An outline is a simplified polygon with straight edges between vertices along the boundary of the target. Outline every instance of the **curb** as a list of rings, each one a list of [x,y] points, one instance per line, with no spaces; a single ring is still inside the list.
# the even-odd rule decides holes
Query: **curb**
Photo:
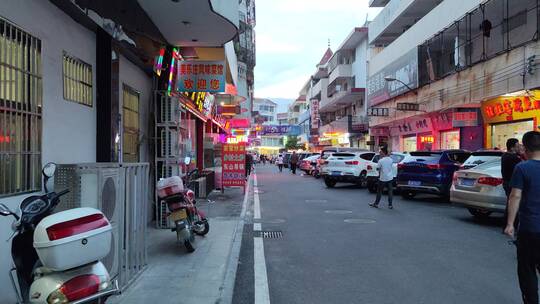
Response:
[[[222,286],[220,287],[221,291],[220,296],[219,303],[228,304],[232,303],[237,271],[238,263],[240,256],[240,252],[243,236],[243,231],[245,223],[245,217],[247,206],[249,199],[249,195],[251,191],[253,171],[248,180],[240,217],[236,225],[230,251],[229,258],[227,262],[224,280]]]

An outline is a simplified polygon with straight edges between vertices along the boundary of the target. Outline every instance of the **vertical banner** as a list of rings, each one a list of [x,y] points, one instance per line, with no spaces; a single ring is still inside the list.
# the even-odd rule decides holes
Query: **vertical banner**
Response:
[[[246,163],[246,147],[245,143],[228,143],[222,145],[222,187],[231,186],[240,186],[245,187],[246,178],[245,173],[246,175],[245,161]]]
[[[319,113],[319,100],[315,99],[312,99],[311,102],[311,129],[318,129],[319,127],[319,118],[320,120]]]

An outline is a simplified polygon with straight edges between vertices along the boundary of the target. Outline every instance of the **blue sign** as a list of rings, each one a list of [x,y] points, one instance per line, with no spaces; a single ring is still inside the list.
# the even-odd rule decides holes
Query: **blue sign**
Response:
[[[177,91],[182,92],[203,92],[216,93],[225,92],[226,82],[226,68],[225,61],[178,61],[177,82]]]
[[[301,130],[300,126],[292,125],[264,125],[263,124],[262,129],[259,133],[261,135],[281,135],[279,136],[286,135],[297,136],[301,134]]]

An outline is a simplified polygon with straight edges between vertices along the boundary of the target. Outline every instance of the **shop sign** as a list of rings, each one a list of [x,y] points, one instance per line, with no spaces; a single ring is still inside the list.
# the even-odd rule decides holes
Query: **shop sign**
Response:
[[[222,186],[245,186],[245,167],[246,147],[245,143],[228,143],[222,145]]]
[[[177,89],[181,92],[205,92],[218,93],[225,92],[226,76],[226,68],[225,61],[193,61],[187,60],[178,62],[177,79]]]
[[[250,120],[246,118],[239,118],[237,119],[231,119],[229,120],[231,129],[232,128],[238,129],[242,128],[243,129],[250,128],[251,126]]]
[[[315,99],[312,99],[311,102],[311,109],[310,107],[311,115],[311,129],[318,129],[319,127],[319,122],[320,118],[319,113],[319,100]]]
[[[391,98],[407,92],[410,88],[414,89],[418,87],[418,49],[415,47],[410,51],[370,77],[369,77],[367,86],[368,88],[368,104],[370,107],[381,103]],[[392,77],[401,81],[386,81],[384,77]],[[403,83],[407,85],[406,87]]]
[[[377,137],[384,136],[389,136],[389,129],[387,128],[370,128],[370,135],[373,136],[379,136]]]
[[[484,119],[487,123],[492,123],[517,120],[525,119],[535,117],[540,114],[540,99],[535,96],[518,96],[516,97],[502,97],[487,101],[482,104],[482,112]],[[535,90],[535,95],[538,93]]]
[[[419,118],[412,118],[396,125],[392,129],[392,135],[396,134],[397,135],[403,135],[419,133],[424,133],[432,131],[432,125],[430,117],[421,117]]]
[[[367,115],[370,116],[378,117],[381,116],[389,116],[389,108],[369,108],[367,111]]]
[[[446,112],[448,113],[437,113],[431,116],[431,120],[433,127],[434,130],[446,130],[451,129],[453,128],[452,123],[452,115],[451,111],[450,113]]]
[[[264,125],[261,130],[259,134],[262,135],[285,135],[296,136],[301,134],[301,130],[300,126],[290,125]]]
[[[475,110],[471,112],[454,112],[453,114],[452,125],[454,128],[461,127],[473,127],[478,126],[478,114]]]
[[[414,103],[397,103],[396,106],[396,110],[403,111],[419,111],[419,106],[421,105]]]
[[[349,129],[349,133],[363,133],[368,132],[368,124],[364,123],[353,123],[351,120],[351,124]]]
[[[429,135],[427,136],[419,136],[419,141],[422,143],[433,143],[434,141],[434,136]]]
[[[183,92],[182,94],[188,98],[193,104],[198,111],[203,114],[207,117],[211,117],[212,108],[214,101],[214,96],[206,92]]]

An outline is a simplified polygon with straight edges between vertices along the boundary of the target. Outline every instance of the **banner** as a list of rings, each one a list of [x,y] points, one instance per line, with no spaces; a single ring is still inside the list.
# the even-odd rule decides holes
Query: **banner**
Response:
[[[244,187],[246,180],[246,170],[245,166],[246,160],[246,147],[245,143],[236,143],[234,144],[228,143],[222,145],[222,186],[240,186]]]
[[[455,112],[453,113],[453,117],[452,124],[454,128],[459,127],[475,127],[479,125],[478,118],[478,114],[475,110],[470,112]]]
[[[263,124],[262,129],[259,133],[259,135],[276,135],[280,136],[287,135],[296,136],[301,134],[301,130],[300,126],[292,125],[264,125]]]
[[[201,92],[220,93],[225,92],[226,78],[226,66],[225,61],[191,61],[178,61],[177,82],[177,90],[180,92]]]
[[[311,113],[311,129],[318,129],[319,127],[319,122],[320,118],[319,113],[319,100],[315,99],[312,99],[311,102],[311,109],[310,107]]]

